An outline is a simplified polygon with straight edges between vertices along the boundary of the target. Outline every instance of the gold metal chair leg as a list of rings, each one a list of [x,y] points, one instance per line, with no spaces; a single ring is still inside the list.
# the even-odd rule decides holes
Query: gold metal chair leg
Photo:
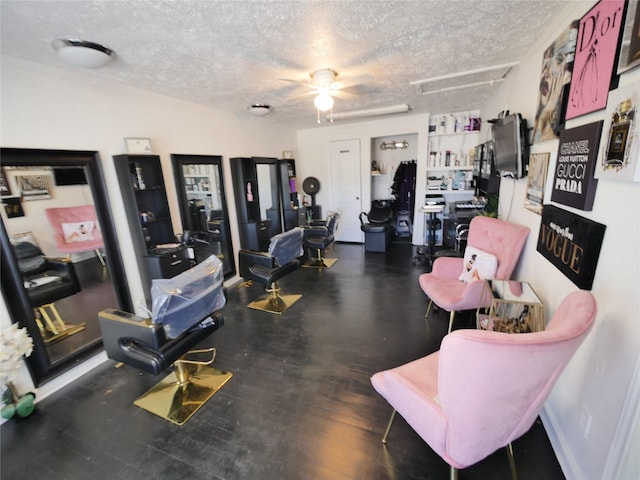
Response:
[[[39,313],[41,318],[44,319],[48,329],[52,334],[56,335],[60,333],[54,323],[50,317],[47,312],[48,307],[52,312],[57,310],[53,304],[47,304],[38,307],[37,310]]]
[[[81,331],[85,329],[86,321],[76,325],[65,323],[61,317],[55,305],[52,303],[39,306],[35,310],[37,322],[38,317],[44,320],[46,327],[40,322],[38,322],[43,340],[45,344],[52,344]],[[53,321],[49,313],[54,317]]]
[[[424,318],[427,319],[429,314],[432,307],[433,302],[434,301],[430,300]]]
[[[512,476],[512,480],[517,480],[517,475],[512,445],[510,442],[506,447]]]
[[[386,429],[384,435],[382,439],[382,443],[385,444],[387,443],[387,438],[392,425],[396,415],[396,410],[394,409],[392,413]]]
[[[452,466],[450,466],[450,480],[457,480],[458,478],[458,469]]]
[[[101,249],[95,249],[94,251],[99,261],[104,268],[106,265],[105,261],[100,250]]]
[[[450,313],[450,319],[449,324],[448,333],[451,333],[454,319],[455,317],[456,312],[452,310]]]

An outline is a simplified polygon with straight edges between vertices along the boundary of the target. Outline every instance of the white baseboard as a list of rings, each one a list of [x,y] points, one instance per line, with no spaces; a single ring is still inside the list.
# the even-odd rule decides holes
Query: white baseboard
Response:
[[[580,467],[579,463],[576,459],[569,443],[563,434],[553,413],[545,404],[540,414],[541,419],[557,459],[567,480],[576,479],[582,479],[586,478]]]

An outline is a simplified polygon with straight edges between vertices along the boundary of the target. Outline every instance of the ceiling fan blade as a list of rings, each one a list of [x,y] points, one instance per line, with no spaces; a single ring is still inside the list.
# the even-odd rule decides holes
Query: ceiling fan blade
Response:
[[[339,89],[347,88],[358,85],[370,82],[374,79],[370,74],[363,74],[354,77],[343,79],[336,81],[336,87]]]
[[[314,86],[307,81],[298,80],[283,78],[281,78],[277,80],[293,83],[305,86],[312,88],[316,88]]]
[[[343,90],[336,90],[331,93],[331,95],[337,98],[345,99],[346,98],[354,98],[356,95],[354,93]]]

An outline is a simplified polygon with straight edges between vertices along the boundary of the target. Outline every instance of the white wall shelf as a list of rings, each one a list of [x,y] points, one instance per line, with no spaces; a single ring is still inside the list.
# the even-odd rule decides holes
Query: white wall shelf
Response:
[[[474,135],[480,133],[478,129],[474,131],[466,131],[447,133],[439,133],[431,132],[429,133],[429,137],[442,137],[461,136]]]
[[[425,194],[429,195],[474,195],[474,190],[458,190],[452,189],[450,190],[427,190]]]
[[[431,167],[427,168],[427,172],[434,171],[471,171],[474,169],[473,165],[466,165],[462,166],[449,166],[435,167]]]

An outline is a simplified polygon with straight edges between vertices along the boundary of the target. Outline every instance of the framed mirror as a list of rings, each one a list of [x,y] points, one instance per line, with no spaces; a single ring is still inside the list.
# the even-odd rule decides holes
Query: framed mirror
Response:
[[[278,174],[278,162],[276,158],[258,157],[253,157],[255,162],[259,196],[260,214],[260,218],[264,220],[270,220],[270,237],[282,232],[282,225],[283,223]]]
[[[98,312],[106,308],[118,308],[129,311],[133,309],[109,204],[106,188],[98,153],[94,151],[41,150],[2,148],[1,186],[2,204],[0,234],[1,279],[3,297],[13,323],[26,328],[34,343],[34,351],[26,360],[34,385],[38,386],[74,366],[80,361],[96,353],[103,347],[98,322]]]
[[[183,232],[188,232],[187,237],[183,239],[194,251],[195,259],[198,263],[213,254],[220,258],[223,264],[224,277],[228,278],[236,274],[223,178],[222,157],[210,155],[195,155],[171,154],[173,165],[174,177],[180,205]]]

